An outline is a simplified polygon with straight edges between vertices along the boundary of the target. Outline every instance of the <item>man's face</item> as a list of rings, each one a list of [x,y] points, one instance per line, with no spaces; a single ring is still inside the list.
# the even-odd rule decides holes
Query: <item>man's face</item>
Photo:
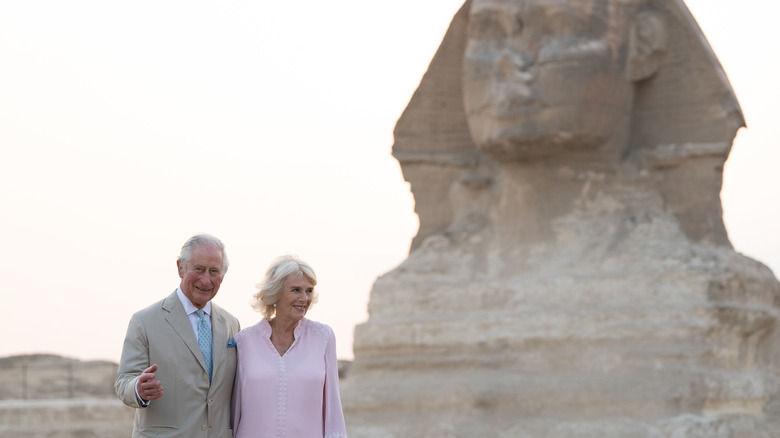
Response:
[[[479,148],[498,157],[525,158],[549,155],[561,151],[594,149],[610,140],[618,127],[624,126],[629,117],[632,89],[624,74],[629,19],[613,20],[608,12],[611,0],[474,0],[469,21],[468,41],[464,58],[464,104],[473,138]]]
[[[221,284],[224,275],[222,253],[220,249],[211,245],[200,245],[193,248],[192,252],[192,256],[186,266],[182,266],[181,262],[177,262],[178,269],[181,280],[181,288],[184,294],[197,308],[202,309],[217,293]]]

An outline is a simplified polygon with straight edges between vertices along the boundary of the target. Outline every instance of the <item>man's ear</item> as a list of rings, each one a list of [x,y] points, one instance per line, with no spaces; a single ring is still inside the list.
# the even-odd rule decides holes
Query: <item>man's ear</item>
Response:
[[[182,266],[181,265],[181,261],[179,260],[176,261],[177,267],[177,268],[180,278],[183,278],[184,271]]]
[[[632,24],[629,40],[629,50],[626,71],[627,79],[635,82],[652,77],[659,70],[668,50],[669,38],[665,24],[657,12],[642,12],[636,16]]]

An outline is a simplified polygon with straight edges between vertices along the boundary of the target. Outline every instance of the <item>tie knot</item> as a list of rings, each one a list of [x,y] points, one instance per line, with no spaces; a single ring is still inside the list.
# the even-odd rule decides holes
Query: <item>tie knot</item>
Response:
[[[196,315],[197,315],[199,319],[203,319],[205,314],[205,313],[202,309],[198,309],[197,311],[196,309]]]

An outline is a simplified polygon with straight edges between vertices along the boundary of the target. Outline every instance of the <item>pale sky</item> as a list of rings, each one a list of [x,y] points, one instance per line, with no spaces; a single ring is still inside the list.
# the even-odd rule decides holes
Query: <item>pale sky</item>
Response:
[[[393,127],[418,84],[462,0],[328,1],[183,1],[27,0],[0,2],[0,243],[0,278],[5,289],[0,331],[0,356],[45,352],[85,359],[119,360],[127,323],[134,312],[170,294],[179,284],[175,261],[182,243],[193,234],[206,231],[225,241],[231,265],[215,301],[234,314],[245,328],[260,320],[248,303],[268,264],[278,255],[292,252],[311,263],[319,276],[320,302],[307,315],[335,328],[339,358],[351,359],[353,326],[367,319],[367,305],[373,280],[402,262],[417,228],[414,200],[391,153]],[[763,0],[687,0],[732,82],[749,126],[739,133],[725,170],[723,197],[725,220],[734,248],[780,272],[780,245],[775,235],[780,218],[780,159],[778,115],[780,63],[776,25],[780,4]]]

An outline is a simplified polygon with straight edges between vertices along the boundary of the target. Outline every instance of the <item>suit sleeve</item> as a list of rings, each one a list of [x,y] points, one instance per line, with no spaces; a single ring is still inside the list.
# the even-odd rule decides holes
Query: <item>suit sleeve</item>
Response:
[[[328,340],[325,353],[325,359],[326,373],[323,400],[323,413],[325,430],[324,433],[325,438],[347,438],[345,422],[340,398],[338,368],[338,364],[336,350],[336,340],[333,331],[328,326]]]
[[[136,393],[136,383],[143,371],[151,365],[149,362],[149,349],[148,338],[145,329],[136,314],[130,320],[123,346],[122,354],[114,387],[116,395],[127,405],[134,408],[143,407],[139,403]]]

